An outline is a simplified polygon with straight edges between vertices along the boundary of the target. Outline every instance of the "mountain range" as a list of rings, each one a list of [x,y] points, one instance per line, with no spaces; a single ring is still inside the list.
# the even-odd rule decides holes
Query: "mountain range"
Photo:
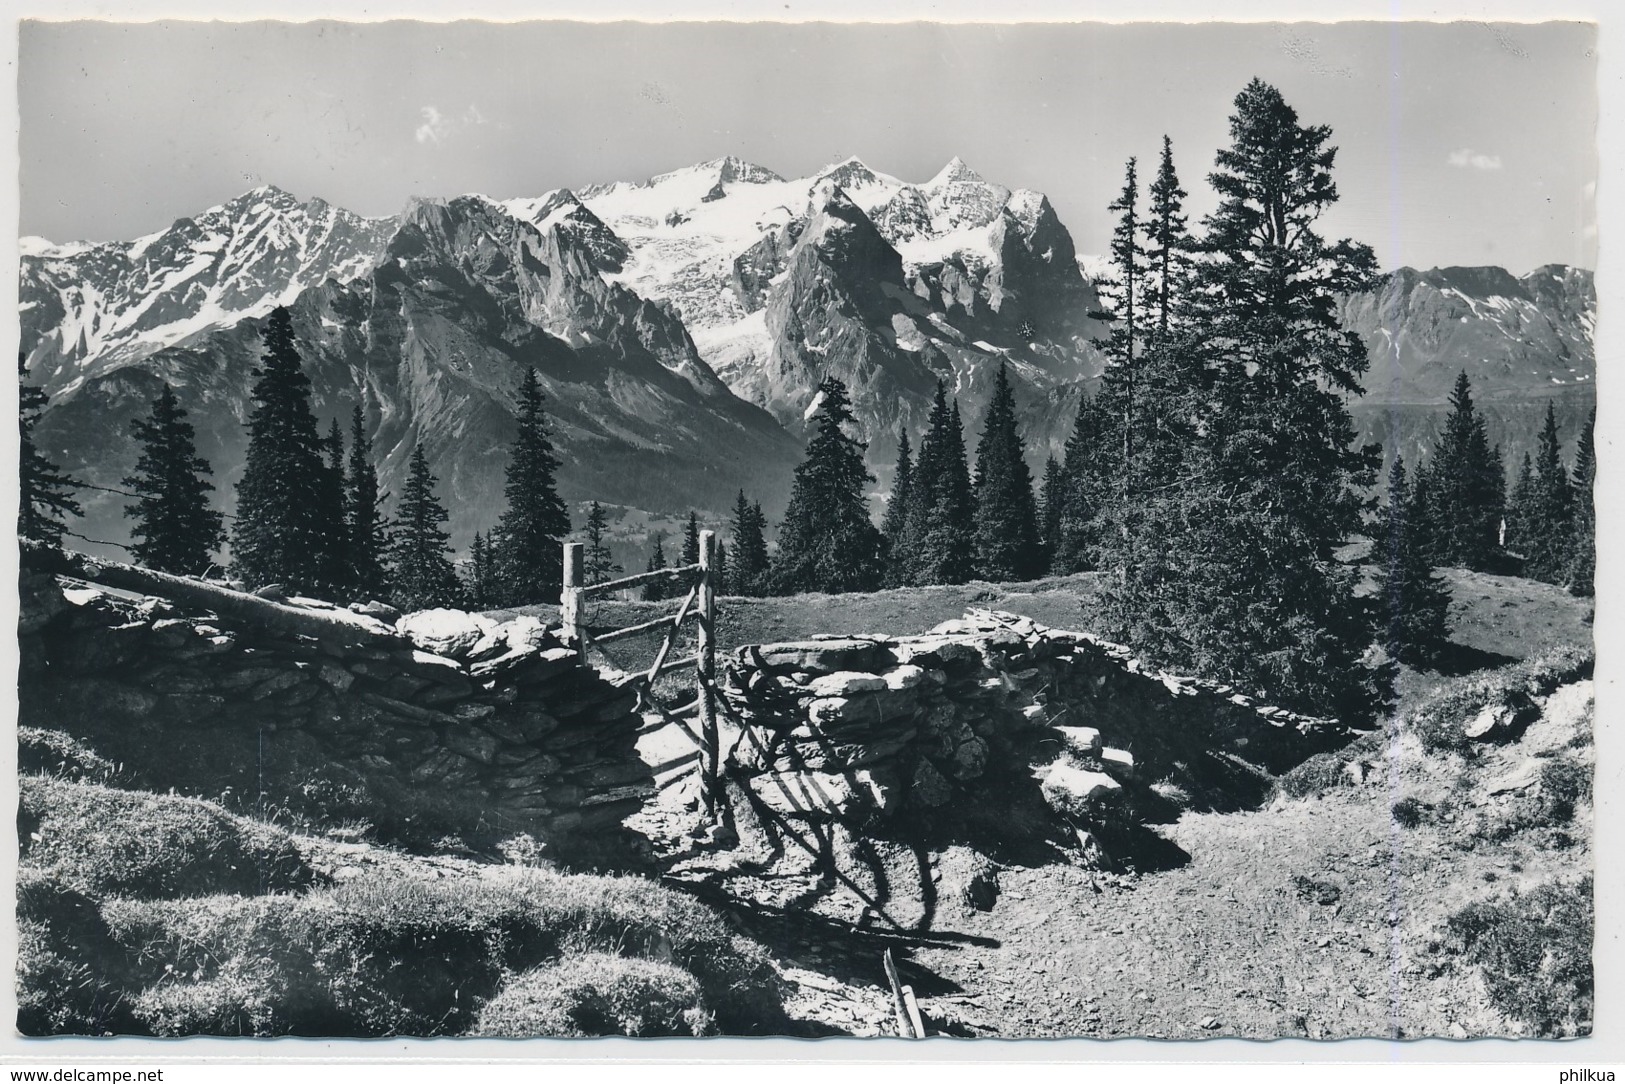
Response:
[[[413,444],[424,443],[460,547],[499,515],[516,388],[526,365],[539,372],[561,457],[561,494],[661,515],[724,510],[742,487],[774,514],[784,502],[819,379],[832,374],[847,382],[880,491],[887,484],[900,430],[919,435],[938,379],[958,398],[972,442],[998,363],[1008,363],[1035,465],[1063,446],[1079,394],[1103,369],[1101,303],[1071,236],[1044,194],[993,184],[956,157],[928,181],[910,184],[851,159],[795,180],[730,156],[656,176],[519,199],[415,199],[399,215],[373,220],[266,186],[136,241],[59,244],[24,237],[20,286],[22,342],[32,379],[53,397],[37,435],[42,447],[85,481],[113,490],[136,459],[128,424],[169,380],[199,429],[199,452],[213,463],[223,508],[241,471],[260,324],[275,305],[289,306],[323,425],[362,404],[386,488],[399,492]],[[1491,419],[1492,435],[1516,455],[1552,399],[1570,436],[1593,399],[1595,293],[1589,271],[1549,266],[1518,279],[1498,268],[1400,269],[1374,291],[1344,299],[1343,319],[1371,351],[1368,396],[1352,405],[1363,431],[1412,456],[1428,444],[1457,371],[1466,367]],[[120,496],[89,490],[83,534],[117,543],[128,537]]]

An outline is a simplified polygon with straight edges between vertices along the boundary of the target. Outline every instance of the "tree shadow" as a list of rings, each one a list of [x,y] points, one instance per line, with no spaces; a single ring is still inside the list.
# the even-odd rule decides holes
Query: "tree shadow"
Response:
[[[1462,676],[1480,671],[1495,669],[1518,661],[1516,657],[1473,647],[1450,640],[1445,646],[1434,670],[1442,676],[1451,677]]]

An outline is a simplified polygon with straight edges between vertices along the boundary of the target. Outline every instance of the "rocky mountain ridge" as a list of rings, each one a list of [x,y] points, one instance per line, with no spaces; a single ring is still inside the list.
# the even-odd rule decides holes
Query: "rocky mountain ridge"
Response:
[[[200,451],[216,465],[222,507],[238,472],[260,321],[277,303],[291,306],[324,423],[363,403],[389,486],[397,491],[412,441],[423,440],[452,510],[458,544],[496,519],[514,389],[524,365],[537,367],[556,420],[565,496],[669,515],[725,509],[741,487],[773,509],[784,500],[817,381],[834,374],[849,384],[879,494],[887,486],[898,431],[919,432],[938,379],[959,399],[971,443],[998,364],[1009,364],[1034,466],[1062,450],[1082,388],[1092,388],[1103,366],[1092,257],[1081,256],[1046,196],[989,182],[957,157],[929,180],[912,185],[851,158],[796,180],[730,156],[648,178],[498,201],[477,195],[414,201],[397,217],[375,220],[263,187],[134,242],[60,244],[24,239],[21,318],[31,376],[54,396],[40,434],[45,447],[89,481],[114,488],[135,457],[127,425],[169,379],[200,429]],[[1593,400],[1595,291],[1590,271],[1552,266],[1518,277],[1498,268],[1401,269],[1340,307],[1344,320],[1371,350],[1368,395],[1351,405],[1363,434],[1413,458],[1429,446],[1457,371],[1466,368],[1511,464],[1532,441],[1547,400],[1556,402],[1566,438],[1574,436]],[[93,493],[84,534],[117,541],[127,530],[115,495]]]

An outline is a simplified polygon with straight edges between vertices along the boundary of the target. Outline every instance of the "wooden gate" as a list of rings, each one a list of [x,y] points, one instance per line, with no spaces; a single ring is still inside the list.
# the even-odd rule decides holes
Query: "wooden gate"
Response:
[[[646,672],[635,673],[625,682],[637,689],[641,703],[681,729],[698,746],[702,799],[707,818],[716,819],[719,772],[719,743],[715,678],[715,618],[717,546],[714,531],[699,532],[699,563],[661,569],[594,584],[584,584],[584,546],[579,543],[564,543],[561,625],[564,638],[577,649],[580,665],[589,666],[589,648],[643,635],[665,634],[652,664]],[[664,583],[688,589],[677,611],[639,624],[616,628],[586,628],[583,603],[588,599],[653,583]],[[701,732],[697,735],[680,718],[688,709],[669,710],[653,696],[653,684],[663,675],[690,667],[695,669],[696,699],[690,707],[697,707]],[[685,623],[693,620],[697,626],[697,651],[676,659],[669,658]]]

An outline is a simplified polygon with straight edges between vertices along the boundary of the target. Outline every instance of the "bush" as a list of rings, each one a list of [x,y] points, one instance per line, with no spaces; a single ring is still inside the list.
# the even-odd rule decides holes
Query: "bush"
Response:
[[[474,1035],[518,1038],[542,1036],[567,1037],[622,1035],[641,1037],[697,1036],[712,1031],[711,1014],[706,1010],[700,986],[694,977],[669,963],[598,953],[568,957],[557,963],[519,975],[484,1005],[472,1030]]]
[[[1428,807],[1414,796],[1406,796],[1393,803],[1391,807],[1391,818],[1403,828],[1412,829],[1418,827],[1426,818]]]
[[[717,915],[697,902],[644,880],[495,867],[484,876],[431,881],[396,876],[348,883],[298,896],[234,897],[161,901],[111,900],[103,911],[119,941],[141,952],[146,974],[180,976],[189,991],[149,989],[141,996],[139,1012],[152,1028],[197,1027],[213,1033],[388,1035],[460,1034],[472,1025],[479,1001],[494,994],[508,973],[527,971],[565,956],[602,952],[667,961],[691,974],[722,1029],[735,1034],[766,1030],[783,1019],[778,978],[764,949],[730,932]]]
[[[309,885],[314,877],[286,832],[226,813],[213,803],[192,799],[110,789],[101,785],[29,776],[20,781],[21,797],[19,820],[23,862],[88,895],[123,894],[150,897],[174,897],[215,893],[260,893]]]
[[[1589,875],[1574,883],[1551,882],[1501,902],[1477,902],[1458,911],[1448,920],[1448,930],[1457,952],[1480,969],[1493,1004],[1506,1016],[1529,1027],[1537,1036],[1550,1037],[1590,1033],[1593,1005],[1592,953],[1594,925],[1592,879]]]
[[[1572,821],[1576,806],[1591,795],[1592,780],[1589,766],[1573,757],[1561,756],[1545,762],[1539,775],[1538,796],[1543,821],[1548,824],[1565,824]]]
[[[1529,698],[1547,695],[1563,684],[1590,677],[1593,671],[1594,655],[1590,648],[1568,647],[1503,667],[1475,679],[1447,686],[1436,691],[1413,709],[1405,718],[1404,725],[1416,734],[1425,749],[1431,752],[1466,752],[1472,744],[1463,732],[1465,724],[1487,706],[1504,705],[1515,709]]]

